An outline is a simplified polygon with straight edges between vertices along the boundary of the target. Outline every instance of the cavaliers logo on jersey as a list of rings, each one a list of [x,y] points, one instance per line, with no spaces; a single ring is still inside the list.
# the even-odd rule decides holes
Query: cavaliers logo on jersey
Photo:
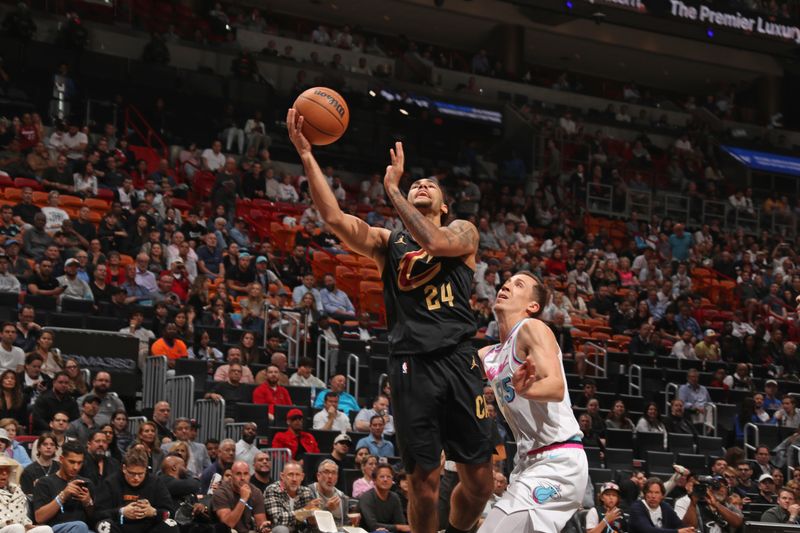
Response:
[[[421,249],[419,250],[405,253],[399,262],[398,275],[398,286],[401,291],[407,292],[415,289],[430,282],[440,271],[442,267],[441,263],[425,251]],[[431,263],[432,260],[436,262]]]

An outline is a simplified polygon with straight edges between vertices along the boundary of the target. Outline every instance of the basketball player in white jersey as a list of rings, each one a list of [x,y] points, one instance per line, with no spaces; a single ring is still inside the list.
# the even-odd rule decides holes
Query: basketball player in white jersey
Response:
[[[497,402],[515,437],[518,454],[508,489],[491,510],[478,533],[559,533],[580,505],[588,482],[588,464],[581,442],[582,434],[571,408],[560,349],[550,328],[537,318],[546,300],[546,288],[530,272],[520,272],[507,280],[498,293],[494,308],[499,328],[501,343],[481,349],[479,353],[487,377],[495,393]]]

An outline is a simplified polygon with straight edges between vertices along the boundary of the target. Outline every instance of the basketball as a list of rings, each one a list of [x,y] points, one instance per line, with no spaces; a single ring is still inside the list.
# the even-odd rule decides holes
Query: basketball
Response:
[[[304,119],[302,133],[312,145],[328,145],[338,140],[345,132],[349,123],[349,110],[346,102],[338,92],[325,87],[314,87],[305,91],[297,97],[293,106]]]

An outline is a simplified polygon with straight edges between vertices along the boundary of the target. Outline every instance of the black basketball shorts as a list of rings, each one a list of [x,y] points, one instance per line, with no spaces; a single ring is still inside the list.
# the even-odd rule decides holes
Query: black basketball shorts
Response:
[[[417,464],[427,472],[439,467],[443,449],[448,460],[466,464],[481,464],[490,461],[493,450],[491,442],[491,425],[483,395],[483,383],[478,355],[471,342],[464,342],[439,352],[410,355],[391,355],[389,363],[389,378],[391,385],[392,407],[396,431],[396,440],[407,471],[411,473]]]

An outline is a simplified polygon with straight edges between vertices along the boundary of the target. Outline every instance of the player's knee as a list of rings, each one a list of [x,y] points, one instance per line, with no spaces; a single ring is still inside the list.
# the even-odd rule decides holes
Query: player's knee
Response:
[[[438,473],[426,473],[416,472],[409,477],[411,489],[416,499],[421,500],[435,500],[438,496],[439,480]]]
[[[492,470],[490,466],[477,468],[463,471],[460,476],[460,485],[470,499],[487,501],[492,496],[493,486]]]

